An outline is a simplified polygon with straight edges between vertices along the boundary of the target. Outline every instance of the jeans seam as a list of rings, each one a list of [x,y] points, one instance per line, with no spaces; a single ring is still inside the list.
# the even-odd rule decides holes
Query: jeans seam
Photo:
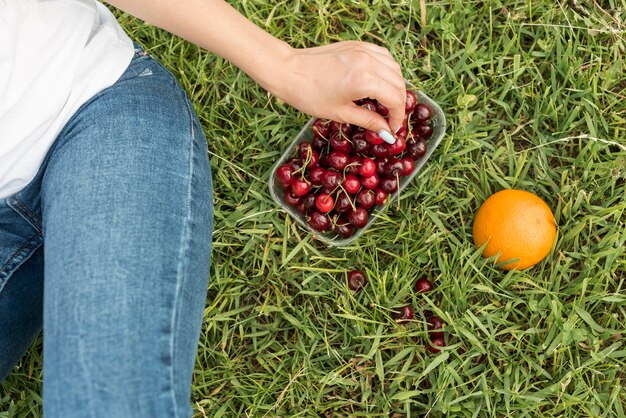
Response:
[[[39,225],[41,225],[41,219],[29,209],[19,197],[16,195],[14,200],[17,206],[19,206],[20,212],[23,216],[27,218],[27,219],[40,235],[42,231]]]
[[[15,253],[0,269],[0,275],[8,268],[17,257],[21,255],[27,247],[41,235],[38,234],[33,236],[17,251]],[[0,277],[0,291],[4,286],[6,282],[9,279],[2,280]]]
[[[172,311],[171,324],[170,357],[171,363],[170,374],[174,412],[177,418],[179,415],[179,406],[177,402],[177,396],[175,388],[175,348],[177,345],[176,336],[177,338],[178,307],[180,303],[183,284],[182,283],[186,276],[184,258],[189,255],[190,239],[191,205],[192,191],[192,178],[194,170],[194,145],[195,139],[193,127],[193,116],[189,108],[189,104],[181,87],[182,97],[187,104],[187,108],[190,119],[190,128],[189,133],[192,139],[189,143],[189,159],[187,177],[187,185],[184,215],[184,222],[182,230],[180,249],[176,271],[177,278]]]

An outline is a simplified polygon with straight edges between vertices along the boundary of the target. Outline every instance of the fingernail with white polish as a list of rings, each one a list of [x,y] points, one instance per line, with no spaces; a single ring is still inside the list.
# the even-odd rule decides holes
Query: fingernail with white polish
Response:
[[[379,132],[378,130],[378,135],[386,142],[389,144],[394,144],[396,140],[392,134],[385,130],[380,130]]]

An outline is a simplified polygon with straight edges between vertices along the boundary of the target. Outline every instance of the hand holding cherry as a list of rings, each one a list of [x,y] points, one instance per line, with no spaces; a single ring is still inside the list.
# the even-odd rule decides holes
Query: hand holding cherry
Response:
[[[312,48],[293,49],[282,67],[282,74],[276,78],[276,85],[266,87],[270,92],[301,111],[316,117],[354,125],[376,132],[383,130],[394,132],[402,126],[405,114],[405,93],[406,85],[399,65],[393,58],[387,49],[367,42],[345,41]],[[364,97],[369,97],[378,101],[386,108],[386,119],[374,109],[355,105],[354,101]]]

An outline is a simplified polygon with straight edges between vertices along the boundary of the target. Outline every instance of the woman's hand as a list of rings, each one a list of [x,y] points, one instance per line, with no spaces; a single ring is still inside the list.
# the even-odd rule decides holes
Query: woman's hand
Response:
[[[405,111],[406,86],[399,65],[392,57],[387,49],[370,43],[353,41],[345,41],[323,46],[303,49],[292,49],[280,70],[280,75],[270,82],[266,88],[279,98],[303,112],[313,116],[354,124],[377,132],[383,130],[394,133],[402,124]],[[375,112],[356,105],[352,101],[368,97],[377,100],[389,109],[389,122]]]
[[[181,4],[166,0],[106,0],[111,4],[217,54],[236,65],[269,91],[289,104],[310,115],[358,125],[376,131],[384,130],[394,133],[401,125],[404,117],[405,85],[399,66],[394,60],[387,49],[366,42],[346,41],[313,48],[295,49],[256,26],[224,0],[187,0]],[[375,99],[390,109],[389,122],[376,113],[355,105],[352,101],[367,97]]]

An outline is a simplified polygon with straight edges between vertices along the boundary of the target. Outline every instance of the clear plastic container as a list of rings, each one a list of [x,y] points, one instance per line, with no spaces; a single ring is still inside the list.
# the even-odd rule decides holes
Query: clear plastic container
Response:
[[[281,157],[272,168],[269,183],[270,194],[280,207],[292,217],[295,221],[321,241],[328,245],[335,246],[345,246],[351,244],[367,231],[370,226],[378,219],[377,214],[384,211],[420,172],[445,135],[446,123],[446,118],[439,105],[426,95],[408,83],[407,88],[415,93],[418,103],[423,103],[429,106],[431,110],[431,125],[433,129],[433,133],[427,141],[427,149],[425,155],[415,162],[415,166],[413,172],[407,176],[401,177],[397,192],[390,194],[386,204],[377,206],[370,215],[367,223],[364,227],[359,229],[349,238],[344,238],[336,235],[331,231],[320,232],[314,229],[306,220],[305,215],[301,214],[296,208],[286,203],[284,199],[284,193],[280,183],[276,177],[276,169],[296,155],[298,146],[302,142],[310,142],[313,138],[313,132],[311,126],[316,118],[311,118],[295,137]]]

